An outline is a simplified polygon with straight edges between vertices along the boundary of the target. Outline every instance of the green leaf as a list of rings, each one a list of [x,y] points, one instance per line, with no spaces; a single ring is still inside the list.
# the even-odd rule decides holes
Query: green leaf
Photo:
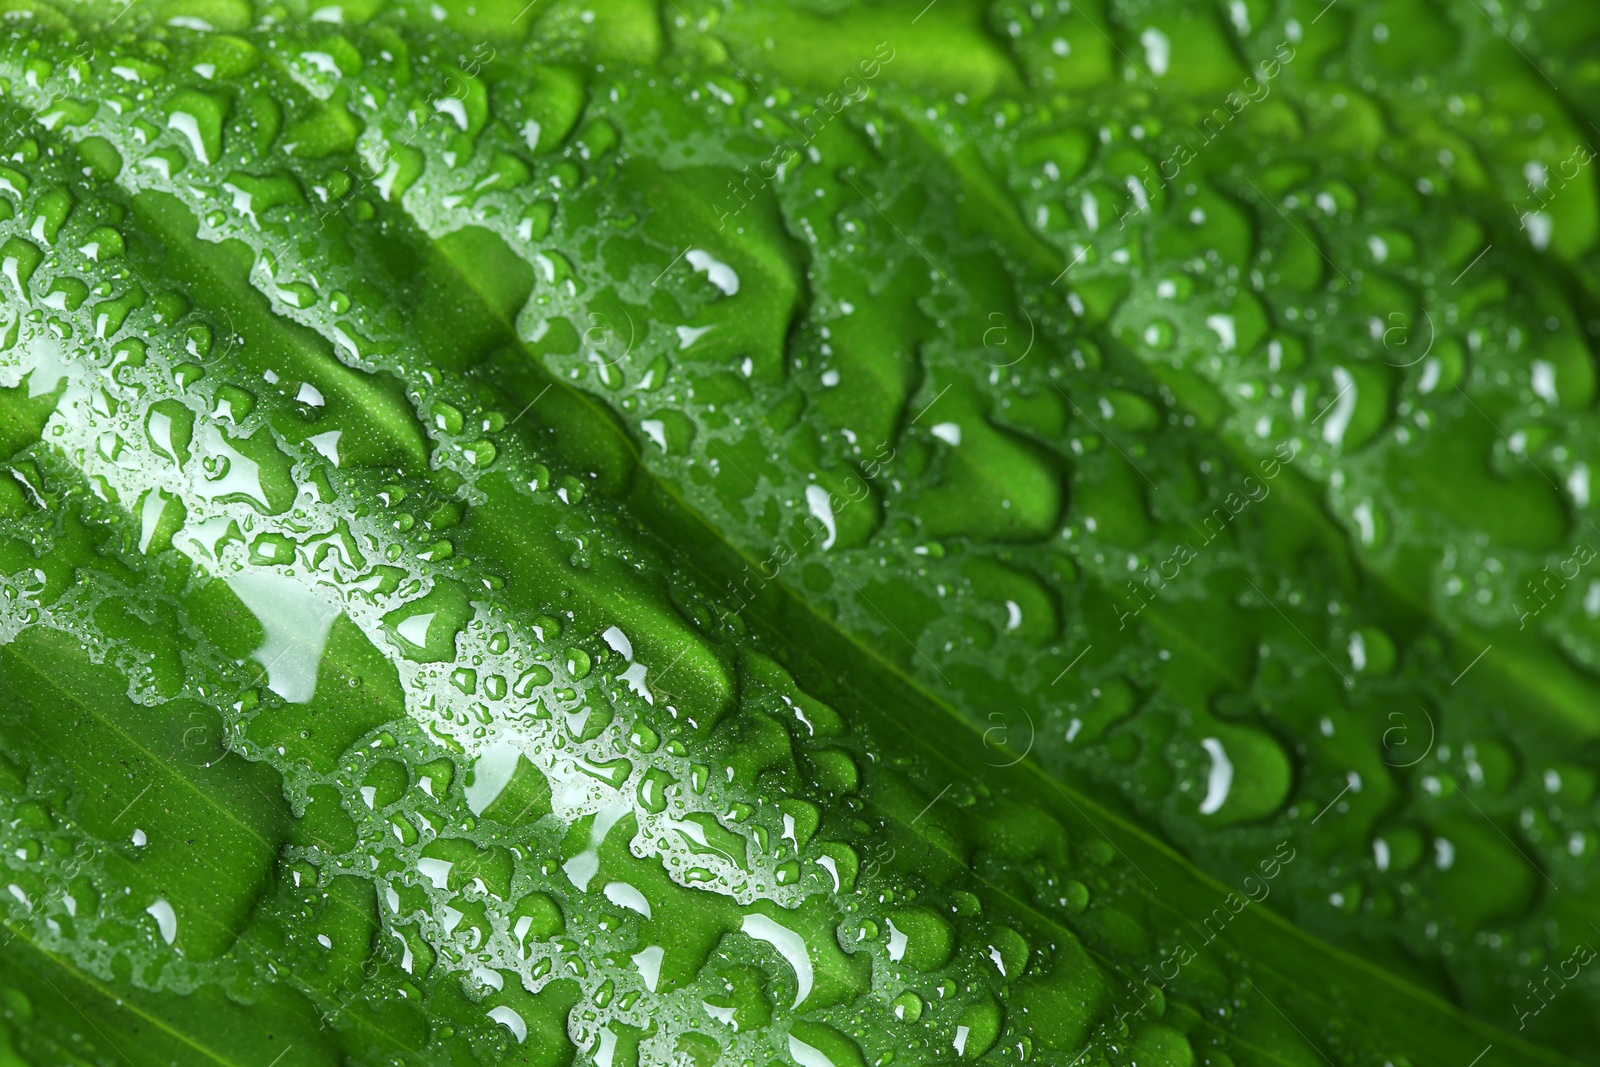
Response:
[[[82,38],[16,19],[0,51],[9,94],[0,417],[11,474],[0,494],[0,705],[6,1053],[32,1060],[589,1063],[1156,1063],[1577,1062],[1594,1043],[1591,992],[1567,975],[1589,951],[1594,637],[1587,606],[1587,192],[1563,174],[1553,256],[1522,247],[1512,183],[1579,130],[1564,102],[1507,63],[1497,26],[1440,14],[1460,50],[1382,49],[1417,11],[1019,9],[945,1],[846,11],[650,6],[356,7],[252,16],[226,4],[76,13]],[[1571,5],[1529,19],[1533,55],[1567,56]],[[1548,1013],[1530,983],[1547,960],[1575,1010]],[[1248,69],[1272,101],[1232,91]]]

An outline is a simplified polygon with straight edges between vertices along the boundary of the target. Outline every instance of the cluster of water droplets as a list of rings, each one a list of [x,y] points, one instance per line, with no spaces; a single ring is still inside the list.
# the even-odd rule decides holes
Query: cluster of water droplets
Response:
[[[811,98],[711,74],[704,80],[618,73],[593,105],[644,154],[707,171],[658,177],[612,156],[603,198],[571,197],[551,226],[586,267],[575,286],[536,298],[540,322],[627,322],[632,356],[575,344],[545,355],[634,426],[647,463],[732,536],[753,563],[721,603],[734,610],[774,580],[812,602],[993,730],[998,764],[1030,751],[1118,791],[1214,869],[1231,871],[1294,824],[1320,862],[1291,870],[1292,915],[1340,939],[1376,924],[1411,951],[1441,958],[1481,953],[1467,999],[1510,1020],[1515,974],[1584,934],[1569,922],[1552,938],[1542,885],[1580,893],[1592,880],[1591,794],[1560,742],[1510,731],[1525,701],[1559,738],[1591,737],[1596,723],[1572,704],[1590,681],[1571,665],[1497,638],[1529,622],[1581,665],[1595,662],[1593,577],[1585,574],[1592,362],[1557,250],[1522,196],[1479,210],[1464,205],[1492,187],[1468,146],[1520,187],[1518,158],[1553,167],[1582,132],[1537,85],[1541,123],[1508,127],[1475,85],[1500,64],[1493,25],[1448,19],[1474,58],[1424,79],[1374,80],[1427,58],[1384,51],[1395,31],[1310,10],[1179,19],[1164,11],[1122,13],[1125,30],[1151,23],[1136,72],[1067,10],[1017,12],[1019,65],[1105,51],[1107,71],[1076,95],[1021,102],[883,90],[819,123],[827,84]],[[1347,565],[1385,585],[1438,624],[1408,636]],[[649,212],[666,204],[702,213],[706,225],[681,244]],[[1517,871],[1490,900],[1461,901],[1457,885],[1503,864]],[[1520,699],[1510,681],[1526,658],[1548,673],[1549,687]],[[1556,203],[1563,233],[1585,233],[1581,188]],[[1473,753],[1512,753],[1515,775],[1486,775]],[[950,204],[1016,202],[965,226]],[[1285,516],[1309,509],[1332,517],[1312,536]],[[1344,825],[1309,820],[1334,801]],[[1271,142],[1270,168],[1250,154]]]
[[[502,432],[511,420],[484,405],[464,375],[432,366],[382,313],[326,283],[344,269],[337,245],[298,236],[312,204],[289,202],[291,226],[272,226],[265,185],[244,192],[220,95],[154,88],[168,72],[146,58],[106,54],[69,70],[70,96],[101,104],[75,110],[56,96],[53,65],[19,42],[4,64],[17,95],[39,118],[17,154],[0,262],[14,293],[4,375],[14,402],[55,400],[20,479],[106,530],[143,583],[132,596],[193,652],[174,678],[100,620],[105,603],[129,598],[85,558],[81,601],[64,607],[21,571],[5,589],[7,637],[53,631],[127,678],[127,698],[157,715],[188,697],[222,712],[225,750],[276,770],[305,835],[273,857],[283,954],[266,954],[248,929],[232,952],[211,961],[183,953],[208,915],[182,898],[122,899],[107,867],[94,877],[100,910],[79,909],[76,896],[20,888],[50,866],[39,850],[18,849],[14,917],[42,947],[105,979],[127,960],[140,987],[181,992],[217,983],[236,989],[299,958],[307,974],[382,946],[374,980],[342,991],[376,1011],[456,981],[479,1010],[477,1047],[568,1040],[595,1063],[787,1056],[818,1067],[904,1047],[972,1059],[1012,1033],[1015,1056],[1070,1059],[1105,995],[1107,955],[1090,956],[1057,917],[1025,935],[984,913],[966,857],[1011,848],[1027,859],[1030,891],[1058,917],[1083,911],[1090,883],[1107,890],[1121,880],[1108,847],[1066,848],[1063,830],[963,784],[949,800],[995,833],[958,838],[928,816],[940,885],[888,848],[868,867],[860,850],[884,815],[852,795],[891,788],[869,774],[872,746],[753,652],[728,669],[711,638],[675,631],[699,678],[679,700],[661,686],[674,664],[645,657],[642,632],[565,633],[558,577],[540,576],[550,610],[531,616],[508,599],[534,577],[496,572],[493,552],[456,553],[450,539],[495,505],[536,520],[548,508],[578,543],[570,556],[543,545],[531,562],[579,573],[601,556],[648,573],[672,567],[575,473]],[[392,667],[399,701],[323,768],[309,736],[276,728],[329,684],[329,649],[346,623]],[[165,239],[244,245],[249,284],[271,301],[269,319],[234,304],[198,309],[120,226],[166,226]],[[776,776],[757,789],[747,738],[708,747],[692,691],[727,679],[746,729],[756,730]],[[255,619],[260,644],[229,653],[184,615],[202,590],[222,588]],[[284,345],[279,320],[314,330],[345,365],[311,345],[274,370],[251,346]],[[1189,1046],[1178,1030],[1145,1023],[1130,1047],[1179,1062]],[[307,976],[297,986],[337,1030],[356,1015]],[[893,795],[908,817],[940,794],[900,780]],[[1026,981],[1037,1009],[1008,1018],[999,997]],[[183,593],[163,592],[161,572],[187,559]],[[104,196],[73,170],[86,165],[119,186]],[[49,766],[28,769],[29,786],[54,795]],[[123,851],[166,846],[135,827]],[[381,675],[351,673],[338,684],[376,686]],[[382,372],[412,383],[399,403]],[[245,85],[281,101],[284,83]],[[39,532],[39,550],[71,552]],[[399,177],[372,188],[397,197]]]
[[[1494,692],[1442,692],[1467,658],[1386,630],[1373,601],[1332,573],[1299,586],[1290,564],[1245,589],[1276,526],[1223,499],[1287,443],[1292,473],[1322,486],[1357,558],[1383,574],[1407,567],[1400,544],[1460,543],[1425,593],[1444,617],[1484,628],[1508,623],[1528,575],[1574,547],[1542,529],[1516,558],[1459,533],[1460,515],[1412,528],[1384,489],[1443,417],[1433,403],[1480,361],[1519,358],[1522,323],[1568,312],[1529,309],[1548,293],[1443,295],[1488,231],[1422,192],[1404,165],[1373,193],[1317,149],[1297,172],[1240,184],[1224,145],[1167,191],[1128,183],[1170,159],[1154,107],[1107,78],[1090,110],[898,96],[854,105],[802,144],[810,110],[729,77],[607,72],[587,88],[567,67],[525,63],[526,92],[496,95],[464,45],[457,71],[416,70],[398,58],[424,37],[287,24],[243,40],[174,30],[171,52],[63,63],[13,52],[7,74],[40,125],[34,146],[71,143],[131,195],[175,195],[199,221],[199,240],[241,242],[273,315],[314,329],[347,366],[403,378],[427,441],[409,449],[395,422],[335,431],[341,396],[274,371],[223,381],[237,329],[170,304],[113,255],[116,223],[58,240],[69,207],[42,178],[18,193],[15,244],[0,249],[8,282],[38,299],[11,324],[12,381],[38,397],[66,388],[46,433],[101,494],[135,515],[141,552],[172,546],[231,589],[263,626],[264,706],[314,694],[321,647],[345,616],[379,649],[396,649],[408,716],[429,735],[363,737],[369,753],[341,778],[318,778],[280,752],[291,792],[334,783],[368,836],[398,843],[398,883],[429,901],[399,936],[414,967],[422,945],[473,945],[438,957],[487,992],[501,969],[542,990],[576,950],[527,947],[542,919],[483,883],[453,886],[447,860],[424,854],[441,826],[487,812],[525,757],[549,785],[552,820],[599,836],[532,880],[554,899],[577,888],[642,918],[635,896],[594,881],[607,826],[633,814],[641,853],[664,859],[676,882],[785,905],[840,889],[838,858],[783,848],[785,815],[661,740],[668,663],[643,659],[641,635],[619,627],[576,641],[500,605],[504,580],[454,556],[459,514],[510,490],[520,506],[560,507],[568,563],[655,558],[594,520],[595,474],[523,452],[508,429],[521,418],[418,349],[338,240],[381,214],[443,243],[466,226],[493,233],[528,272],[533,299],[506,309],[517,340],[630,424],[649,469],[729,533],[763,579],[686,597],[703,616],[736,609],[772,578],[833,615],[988,727],[1005,704],[1000,764],[1030,746],[1052,769],[1087,771],[1226,873],[1309,821],[1343,788],[1360,824],[1287,874],[1301,920],[1343,934],[1340,912],[1387,913],[1397,939],[1528,965],[1545,949],[1534,919],[1513,933],[1530,894],[1464,929],[1425,887],[1475,863],[1525,864],[1490,838],[1447,830],[1455,782],[1499,782],[1489,812],[1538,824],[1541,864],[1565,852],[1574,886],[1587,876],[1584,776],[1535,743],[1505,738]],[[571,906],[566,927],[587,967],[570,1033],[595,1056],[656,1011],[650,956],[610,919],[578,936]],[[1238,514],[1239,545],[1221,544],[1164,584],[1138,643],[1123,640],[1120,617],[1145,598],[1124,588],[1221,509]],[[1017,12],[1016,61],[1043,85],[1064,56],[1100,47],[1065,12]],[[1391,745],[1394,703],[1420,687],[1448,708],[1446,743],[1422,757]],[[385,804],[383,753],[432,764],[431,744],[473,771],[458,793],[431,774]],[[986,195],[1017,202],[1016,229],[998,255],[976,224],[949,226],[945,204]],[[1228,624],[1253,639],[1215,649],[1192,639],[1211,580],[1248,608]],[[1517,371],[1517,403],[1581,403],[1570,360]],[[1587,504],[1586,458],[1569,451],[1555,470],[1572,499],[1551,505],[1534,483],[1530,525]],[[1332,621],[1310,644],[1263,634],[1269,601]],[[1171,27],[1144,40],[1145,68],[1161,79],[1201,46]],[[1337,116],[1371,111],[1355,88],[1304,105],[1323,144],[1337,142]],[[788,147],[783,182],[746,184],[747,140]],[[1494,474],[1526,482],[1527,431],[1511,425]],[[1295,722],[1283,733],[1218,691],[1217,677]],[[350,457],[369,447],[405,473],[370,477]],[[873,970],[874,997],[918,1018],[892,980]],[[1005,182],[945,163],[968,145]],[[669,157],[715,177],[683,180],[640,161]],[[1579,600],[1540,617],[1581,635]],[[1317,359],[1305,336],[1372,358]],[[638,948],[620,994],[607,957]],[[1432,737],[1427,710],[1407,723],[1419,751]],[[191,58],[192,86],[174,93],[175,55]],[[1409,362],[1434,323],[1445,332],[1428,356]],[[1214,675],[1182,666],[1200,653],[1221,663]],[[1483,771],[1507,762],[1541,770],[1508,777]],[[701,1021],[691,992],[672,1019]],[[896,928],[873,926],[892,961]],[[762,848],[710,847],[721,833]],[[1351,707],[1341,673],[1366,686]],[[1291,748],[1289,733],[1333,740]],[[17,625],[44,607],[24,598]],[[1579,440],[1571,422],[1545,438]]]

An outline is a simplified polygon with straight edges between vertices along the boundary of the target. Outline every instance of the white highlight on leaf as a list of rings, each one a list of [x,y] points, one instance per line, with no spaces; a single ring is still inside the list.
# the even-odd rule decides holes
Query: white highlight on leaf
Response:
[[[623,656],[631,665],[617,676],[629,686],[631,690],[653,705],[654,701],[653,695],[645,684],[648,668],[642,664],[633,662],[633,648],[630,640],[620,628],[613,626],[607,629],[602,636],[609,646]]]
[[[709,281],[725,294],[731,296],[738,293],[740,286],[740,280],[733,268],[717,259],[708,252],[700,249],[691,249],[685,256],[695,271],[705,273]]]
[[[327,459],[337,468],[341,464],[337,445],[342,436],[343,430],[333,430],[309,437],[307,441],[320,454]]]
[[[1199,808],[1201,814],[1209,815],[1217,812],[1224,804],[1230,791],[1233,778],[1234,769],[1221,742],[1216,738],[1204,738],[1201,743],[1211,758],[1212,763],[1208,778],[1207,793]]]
[[[341,612],[339,606],[295,578],[263,570],[254,570],[227,577],[226,584],[255,615],[266,635],[253,657],[267,669],[269,688],[290,703],[308,703],[315,693],[318,671],[334,622]]]
[[[158,527],[160,519],[171,499],[170,495],[158,489],[152,489],[146,495],[140,508],[140,528],[139,549],[141,553],[147,552]]]
[[[1323,441],[1335,446],[1340,445],[1355,413],[1360,392],[1352,375],[1343,367],[1335,366],[1333,372],[1336,399],[1332,411],[1328,412],[1322,430]]]
[[[453,862],[428,857],[418,858],[417,869],[420,874],[429,879],[435,888],[443,890],[447,888],[449,872],[453,866]]]
[[[168,127],[178,130],[190,143],[196,159],[202,164],[210,164],[197,118],[185,112],[175,111],[169,117]]]
[[[654,698],[645,683],[645,678],[648,671],[647,667],[639,663],[633,663],[617,677],[627,684],[632,691],[643,698],[650,704],[654,705]]]
[[[953,1046],[958,1056],[964,1055],[964,1048],[970,1032],[970,1027],[962,1025],[957,1027],[953,1042]]]
[[[1215,314],[1207,317],[1205,325],[1218,335],[1221,351],[1226,352],[1234,351],[1237,344],[1236,324],[1234,318],[1229,315]]]
[[[306,51],[301,54],[301,58],[321,73],[337,78],[341,76],[341,72],[333,56],[327,53],[318,51]]]
[[[614,650],[623,656],[625,660],[631,661],[633,657],[633,651],[631,641],[619,627],[611,626],[601,635],[604,641]]]
[[[668,448],[665,432],[665,426],[663,420],[645,419],[640,424],[642,430],[660,447],[663,452],[667,452]]]
[[[903,959],[909,942],[909,936],[897,928],[891,920],[886,921],[890,931],[888,946],[888,953],[891,961],[898,962]]]
[[[519,1013],[507,1006],[497,1006],[486,1013],[489,1018],[507,1027],[520,1045],[526,1040],[527,1032],[527,1025]]]
[[[714,329],[714,325],[697,327],[687,326],[680,326],[674,327],[679,339],[679,351],[689,348],[702,336]]]
[[[144,910],[156,920],[160,935],[165,943],[170,945],[174,942],[177,932],[177,919],[175,911],[172,905],[164,899],[158,899]]]
[[[1551,404],[1558,404],[1555,369],[1554,365],[1544,360],[1532,360],[1531,365],[1531,383],[1533,391],[1542,399]]]
[[[589,847],[563,864],[563,871],[579,890],[586,891],[599,866],[598,851],[606,836],[619,819],[633,810],[630,803],[616,803],[600,809],[594,816]]]
[[[1530,241],[1537,251],[1544,251],[1548,249],[1553,235],[1553,219],[1548,213],[1535,211],[1524,216],[1524,226],[1528,233]]]
[[[649,946],[631,957],[647,989],[653,994],[656,990],[661,966],[664,956],[664,948],[660,946]]]
[[[827,535],[821,546],[824,551],[832,546],[837,536],[837,529],[829,492],[821,486],[814,484],[806,486],[806,497],[809,510],[827,530]]]
[[[1171,41],[1165,34],[1153,27],[1143,31],[1140,36],[1140,41],[1145,50],[1146,62],[1155,76],[1162,76],[1169,70],[1171,51]]]
[[[435,102],[435,109],[439,112],[447,115],[453,119],[463,132],[468,129],[468,118],[464,104],[461,100],[451,97],[446,97]]]
[[[831,856],[822,856],[817,858],[815,862],[829,873],[832,879],[835,892],[839,891],[842,883],[838,871],[836,863]]]
[[[613,904],[636,912],[646,918],[652,918],[651,907],[646,897],[633,885],[623,882],[610,882],[604,888],[603,893]]]
[[[797,1008],[809,995],[812,990],[814,979],[813,967],[803,938],[795,932],[764,915],[754,914],[745,916],[741,930],[752,938],[770,943],[794,970],[797,980],[797,995],[792,1007]]]
[[[1348,650],[1352,664],[1355,670],[1364,671],[1367,663],[1367,657],[1364,636],[1360,631],[1355,631],[1350,634],[1348,644]]]
[[[502,739],[485,748],[472,767],[472,781],[466,785],[464,791],[469,808],[475,815],[479,815],[500,796],[512,778],[521,754],[520,749],[510,740]]]
[[[788,1039],[790,1055],[800,1067],[836,1067],[835,1063],[820,1050],[790,1035]]]

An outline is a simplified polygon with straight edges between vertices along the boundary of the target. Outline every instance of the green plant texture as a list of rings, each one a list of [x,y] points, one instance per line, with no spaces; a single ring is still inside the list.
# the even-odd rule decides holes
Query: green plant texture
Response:
[[[956,1067],[1495,1067],[1600,1065],[1600,621],[1600,427],[1593,339],[1600,331],[1600,9],[1590,0],[609,0],[0,0],[0,1067]]]

